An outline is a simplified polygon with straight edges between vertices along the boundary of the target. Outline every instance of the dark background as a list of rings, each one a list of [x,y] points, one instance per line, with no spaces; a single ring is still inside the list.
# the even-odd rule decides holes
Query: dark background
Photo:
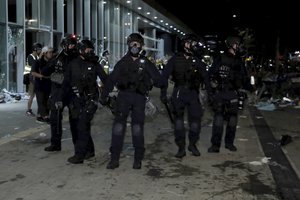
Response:
[[[239,30],[248,28],[255,39],[256,50],[264,53],[270,56],[275,56],[276,44],[279,40],[279,49],[281,54],[300,49],[300,33],[298,25],[300,19],[298,7],[296,4],[297,1],[286,0],[278,2],[267,0],[246,0],[248,1],[240,0],[185,0],[181,1],[173,0],[155,0],[155,2],[172,14],[188,26],[196,33],[201,36],[209,34],[216,34],[220,40],[224,40],[229,35],[238,34],[237,27]],[[233,18],[234,13],[237,17]]]

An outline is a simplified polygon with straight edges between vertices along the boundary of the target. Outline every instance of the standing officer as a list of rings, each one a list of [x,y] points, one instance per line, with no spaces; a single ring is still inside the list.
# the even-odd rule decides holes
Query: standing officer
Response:
[[[197,148],[196,144],[199,139],[199,136],[201,128],[201,119],[203,112],[201,104],[199,100],[199,87],[203,81],[209,91],[209,80],[207,74],[205,65],[198,57],[198,52],[204,49],[203,41],[202,44],[199,39],[193,34],[187,34],[182,40],[183,51],[170,58],[167,64],[164,68],[162,74],[166,82],[168,81],[170,75],[172,75],[172,80],[175,84],[171,98],[171,103],[173,107],[174,121],[174,128],[175,142],[179,148],[175,157],[180,158],[184,157],[186,154],[185,148],[186,142],[186,136],[184,124],[184,114],[185,108],[187,108],[189,125],[189,132],[188,136],[189,140],[188,150],[191,151],[194,156],[200,156],[200,152]],[[161,101],[165,104],[168,102],[167,97],[167,88],[161,89]]]
[[[151,89],[153,82],[155,87],[160,87],[162,84],[162,80],[159,72],[155,65],[142,55],[142,47],[144,44],[144,39],[139,33],[131,33],[127,39],[128,51],[126,55],[118,61],[104,86],[104,89],[101,96],[100,103],[105,105],[107,102],[108,93],[112,91],[114,86],[116,85],[119,91],[116,101],[115,114],[112,130],[112,137],[110,149],[111,155],[111,159],[107,166],[107,169],[114,169],[119,167],[119,160],[123,145],[126,128],[127,117],[131,111],[131,122],[132,140],[134,148],[135,147],[133,169],[140,169],[144,155],[145,148],[144,147],[144,127],[145,111],[146,97]]]
[[[63,86],[67,88],[71,88],[69,109],[71,114],[70,118],[76,123],[73,134],[76,134],[76,139],[74,144],[75,150],[75,155],[69,158],[68,162],[75,164],[83,163],[84,159],[92,158],[95,154],[94,145],[91,135],[91,121],[98,107],[99,94],[98,90],[97,81],[98,76],[104,84],[105,83],[107,76],[102,66],[97,62],[99,58],[95,55],[94,51],[94,47],[93,43],[89,40],[83,40],[77,44],[79,53],[79,56],[71,61],[66,69],[65,78]]]
[[[76,57],[77,53],[76,47],[77,39],[75,35],[70,35],[63,39],[61,43],[62,50],[57,56],[54,60],[52,65],[43,69],[42,74],[45,76],[50,76],[51,82],[51,91],[49,99],[50,109],[50,114],[51,136],[51,145],[43,150],[52,152],[55,151],[61,151],[62,126],[62,113],[65,106],[68,106],[70,99],[69,100],[70,88],[63,88],[62,85],[64,78],[64,74],[66,70],[66,67],[70,61]],[[69,117],[70,128],[72,133],[73,143],[76,137],[75,130],[76,125],[76,121],[73,120]],[[69,110],[69,115],[70,117],[70,108]]]
[[[238,55],[239,52],[240,40],[238,37],[233,37],[229,36],[225,42],[227,47],[227,51],[216,58],[213,63],[209,70],[210,77],[215,86],[213,86],[214,92],[212,106],[214,113],[211,141],[212,145],[208,150],[208,152],[213,153],[218,153],[221,143],[223,132],[223,125],[225,119],[227,122],[225,140],[225,147],[231,151],[238,151],[234,143],[236,128],[238,121],[237,114],[238,116],[238,91],[244,83],[246,76],[246,71],[241,59]]]

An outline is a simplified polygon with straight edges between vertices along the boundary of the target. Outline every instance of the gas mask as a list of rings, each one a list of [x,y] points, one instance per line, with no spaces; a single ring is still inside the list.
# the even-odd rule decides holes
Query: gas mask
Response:
[[[131,47],[129,45],[129,51],[131,56],[134,57],[138,57],[139,55],[139,53],[142,49],[142,47],[137,47],[139,46],[135,45]]]
[[[193,56],[194,55],[193,48],[193,41],[188,40],[188,41],[185,42],[184,47],[184,54],[187,56]],[[188,44],[188,46],[185,45]]]
[[[90,51],[86,53],[87,52],[83,52],[81,55],[85,58],[84,59],[88,61],[94,62],[96,58],[96,56],[93,50]]]
[[[66,47],[65,49],[65,53],[69,56],[74,57],[79,54],[78,53],[78,52],[76,48],[75,47],[71,48]]]

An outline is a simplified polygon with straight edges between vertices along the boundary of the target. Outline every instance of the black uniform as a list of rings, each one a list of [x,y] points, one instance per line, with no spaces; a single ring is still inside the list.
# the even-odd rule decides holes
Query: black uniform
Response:
[[[143,159],[145,150],[144,145],[144,127],[145,111],[146,97],[153,84],[157,87],[162,86],[162,81],[160,73],[153,63],[151,63],[148,59],[144,57],[134,60],[128,52],[115,66],[113,71],[110,75],[104,87],[104,90],[102,94],[102,99],[107,97],[115,85],[116,85],[119,91],[116,101],[115,114],[112,130],[112,138],[110,150],[111,154],[111,161],[118,164],[110,166],[111,162],[107,168],[112,169],[118,167],[119,158],[122,150],[126,128],[126,124],[129,113],[131,110],[131,118],[132,140],[135,150],[134,159],[140,161]]]
[[[196,149],[195,143],[199,140],[199,136],[201,128],[201,119],[203,112],[201,104],[199,98],[199,89],[201,82],[204,82],[207,87],[209,84],[209,80],[207,75],[206,68],[205,64],[197,58],[192,56],[185,57],[184,53],[180,53],[175,55],[169,60],[167,64],[164,68],[162,74],[166,82],[171,74],[172,80],[175,84],[173,90],[171,98],[171,103],[173,107],[174,119],[174,127],[175,143],[178,145],[179,149],[178,153],[175,156],[179,158],[185,156],[185,146],[186,140],[184,122],[184,114],[185,108],[187,108],[189,125],[189,132],[188,136],[189,140],[189,150],[192,151],[195,156],[199,156],[200,154]],[[166,96],[167,91],[166,88],[161,91],[161,97]]]
[[[216,85],[214,89],[214,94],[212,106],[214,113],[213,123],[212,134],[211,142],[213,146],[207,151],[212,152],[219,152],[219,148],[221,144],[223,131],[223,123],[225,119],[227,122],[225,140],[225,147],[233,151],[237,149],[233,146],[238,120],[237,116],[238,114],[238,91],[242,86],[245,82],[246,78],[246,71],[241,59],[238,57],[228,52],[221,55],[215,59],[209,71],[210,76],[212,80]]]
[[[51,145],[45,148],[45,151],[61,151],[62,126],[62,113],[65,106],[69,107],[70,97],[69,99],[70,89],[68,88],[63,88],[62,83],[65,75],[66,67],[71,60],[74,59],[75,55],[69,56],[63,50],[53,62],[53,64],[43,69],[42,74],[45,76],[51,76],[51,91],[49,99],[50,113],[51,135]],[[72,135],[73,143],[75,142],[76,134],[75,135],[76,129],[76,122],[70,118],[70,108],[69,110],[69,119],[70,127]]]
[[[76,124],[72,131],[75,148],[75,156],[77,160],[82,161],[88,154],[88,158],[89,157],[95,154],[94,145],[91,135],[91,121],[97,109],[98,105],[99,94],[98,92],[97,77],[99,77],[103,83],[105,83],[107,76],[103,69],[101,65],[97,63],[85,60],[80,56],[71,61],[68,66],[66,70],[64,84],[64,88],[71,88],[69,110],[70,108],[70,119]]]

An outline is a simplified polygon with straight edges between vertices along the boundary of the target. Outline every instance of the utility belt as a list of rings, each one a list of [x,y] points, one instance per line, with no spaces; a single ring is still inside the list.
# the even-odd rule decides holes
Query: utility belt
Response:
[[[228,84],[221,84],[216,87],[216,90],[219,91],[224,91],[222,92],[231,91],[236,91],[236,90],[231,84],[227,83]]]
[[[189,84],[185,84],[181,85],[179,84],[175,84],[174,87],[180,89],[185,89],[194,90],[198,91],[199,89],[200,88],[196,88],[196,87]]]
[[[86,101],[92,100],[96,100],[98,99],[98,95],[97,93],[93,93],[81,92],[79,90],[76,86],[73,86],[72,89],[73,95],[74,93],[76,97]]]
[[[117,88],[121,91],[134,92],[138,93],[142,95],[147,95],[149,92],[148,87],[142,84],[137,85],[133,84],[129,84],[128,87],[124,88],[126,87],[119,87]]]

